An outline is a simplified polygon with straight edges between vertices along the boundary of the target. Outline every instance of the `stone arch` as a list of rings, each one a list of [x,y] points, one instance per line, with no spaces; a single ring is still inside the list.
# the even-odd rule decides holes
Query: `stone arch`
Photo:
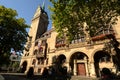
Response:
[[[66,56],[63,54],[61,54],[57,56],[57,62],[61,64],[65,63],[66,59]]]
[[[27,73],[27,78],[31,78],[34,74],[34,68],[32,67],[30,67]]]
[[[88,76],[88,57],[85,53],[78,51],[76,52],[74,52],[70,57],[69,61],[69,65],[71,69],[71,71],[73,74],[74,75],[87,76]]]
[[[108,52],[101,50],[100,50],[96,52],[93,57],[94,61],[95,72],[97,77],[100,77],[101,73],[101,69],[105,67],[109,67],[109,68],[111,67],[107,65],[111,65],[111,56]]]
[[[84,53],[84,51],[74,50],[76,51],[72,51],[69,55],[67,59],[69,63],[69,61],[70,59],[73,54],[77,52],[83,53],[89,58],[87,54]]]
[[[23,74],[26,70],[27,66],[27,61],[24,61],[21,66],[21,71]]]
[[[92,53],[90,59],[91,57],[91,62],[94,62],[94,57],[92,56],[94,56],[96,52],[101,51],[104,49],[102,48],[98,48],[100,49],[95,49]]]
[[[64,64],[66,60],[66,56],[64,54],[60,54],[52,57],[53,59],[53,64],[54,64],[51,68],[54,74],[57,75],[66,75],[67,73],[67,66],[65,65]]]
[[[36,59],[33,59],[32,61],[32,65],[35,65],[36,63]]]
[[[55,55],[53,56],[52,57],[52,64],[56,63],[57,56]]]

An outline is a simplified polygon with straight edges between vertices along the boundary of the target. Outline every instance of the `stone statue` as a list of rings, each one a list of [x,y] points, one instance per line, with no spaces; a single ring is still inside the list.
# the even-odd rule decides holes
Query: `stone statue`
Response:
[[[85,34],[85,39],[88,44],[91,43],[90,35],[89,34],[88,26],[85,21],[83,24],[83,31]]]

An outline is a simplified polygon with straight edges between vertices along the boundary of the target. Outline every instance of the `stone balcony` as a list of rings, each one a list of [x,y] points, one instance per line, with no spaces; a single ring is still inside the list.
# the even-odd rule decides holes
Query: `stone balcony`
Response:
[[[103,33],[105,34],[101,34],[97,36],[92,37],[88,40],[91,40],[89,42],[84,39],[85,40],[79,39],[74,40],[68,45],[64,43],[59,43],[55,45],[56,49],[58,50],[61,49],[59,50],[63,49],[67,49],[64,47],[71,48],[75,48],[82,47],[86,47],[96,45],[103,44],[109,41],[110,41],[110,40],[112,36],[116,36],[115,35],[114,33]],[[110,36],[111,36],[111,37],[110,37]]]
[[[44,54],[42,53],[38,53],[40,54],[36,54],[36,57],[37,59],[45,57],[44,56]]]
[[[89,44],[90,43],[84,42],[80,42],[67,45],[61,46],[56,47],[56,50],[64,50],[76,48],[85,47],[88,49],[90,49],[94,47],[95,45],[99,45],[103,44],[103,45],[111,40],[108,39],[103,40],[95,41]]]

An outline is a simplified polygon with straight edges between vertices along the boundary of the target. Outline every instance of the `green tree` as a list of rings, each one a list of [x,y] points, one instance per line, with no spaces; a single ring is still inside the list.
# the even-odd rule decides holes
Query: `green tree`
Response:
[[[23,47],[26,41],[27,35],[28,35],[26,29],[26,28],[30,28],[29,27],[26,23],[25,25],[25,20],[22,18],[17,18],[17,14],[18,15],[16,11],[17,10],[10,9],[12,8],[7,8],[3,6],[0,6],[0,65],[4,64],[2,63],[7,63],[9,61],[9,57],[11,48],[15,48],[13,49],[17,52],[18,51],[22,51],[24,47]]]
[[[83,28],[83,24],[86,23],[88,25],[87,28],[91,37],[96,35],[96,31],[101,28],[106,28],[110,27],[110,26],[115,24],[117,20],[117,18],[120,14],[120,0],[50,0],[51,3],[52,1],[53,6],[49,9],[53,12],[51,16],[52,16],[53,23],[55,28],[61,36],[62,35],[64,34],[62,33],[66,33],[70,41],[76,37],[75,35],[80,34],[84,35]]]

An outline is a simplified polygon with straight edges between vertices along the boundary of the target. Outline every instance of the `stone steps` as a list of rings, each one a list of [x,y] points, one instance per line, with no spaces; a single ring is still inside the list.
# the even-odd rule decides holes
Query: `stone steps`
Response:
[[[55,76],[50,77],[52,76],[50,76],[44,79],[40,77],[42,76],[38,75],[35,75],[35,76],[28,79],[27,79],[25,74],[21,73],[2,73],[4,74],[0,74],[5,78],[5,80],[97,80],[99,79],[90,77],[82,76],[71,76],[71,78],[69,79],[68,78],[66,79],[65,77],[61,76],[55,78]],[[53,78],[52,79],[52,77],[53,77]],[[1,79],[0,78],[0,80],[1,80]]]
[[[5,80],[3,76],[1,74],[0,76],[0,80]]]
[[[70,80],[99,80],[96,78],[89,77],[83,76],[72,76]]]

